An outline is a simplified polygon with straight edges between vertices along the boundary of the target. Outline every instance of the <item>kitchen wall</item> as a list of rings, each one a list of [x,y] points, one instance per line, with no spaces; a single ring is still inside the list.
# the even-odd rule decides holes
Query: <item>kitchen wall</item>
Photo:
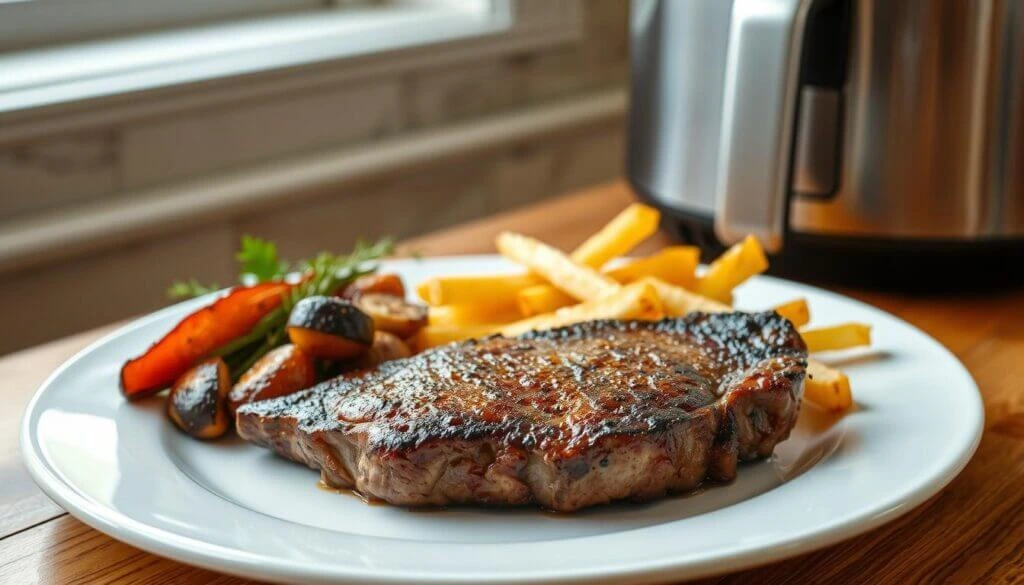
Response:
[[[361,79],[251,103],[234,103],[198,108],[174,116],[143,119],[121,126],[86,128],[67,135],[55,133],[0,147],[0,219],[22,227],[63,213],[61,221],[79,205],[85,210],[208,177],[255,172],[286,159],[341,147],[356,150],[387,142],[400,148],[404,138],[443,135],[449,127],[464,133],[499,126],[498,121],[558,112],[572,112],[575,104],[622,92],[627,74],[627,3],[620,0],[592,0],[579,3],[580,36],[569,42],[497,55],[469,56],[440,65]],[[162,294],[171,279],[187,277],[229,285],[234,277],[232,253],[242,233],[276,239],[283,254],[294,259],[324,249],[345,250],[359,237],[416,235],[619,177],[624,169],[624,118],[620,107],[603,115],[585,117],[535,133],[514,133],[515,138],[486,148],[302,189],[266,203],[238,207],[203,220],[105,245],[85,246],[81,254],[71,250],[0,271],[0,318],[10,333],[0,337],[0,354],[148,311],[167,303]],[[332,115],[340,110],[359,112],[358,117]],[[22,196],[42,192],[46,197]]]

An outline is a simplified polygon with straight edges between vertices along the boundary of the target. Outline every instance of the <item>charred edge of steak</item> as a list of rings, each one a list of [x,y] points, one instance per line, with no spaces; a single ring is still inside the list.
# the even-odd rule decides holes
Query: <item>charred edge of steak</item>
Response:
[[[692,489],[705,479],[728,480],[734,478],[738,461],[769,456],[777,443],[787,438],[798,415],[807,351],[792,324],[774,313],[697,314],[656,322],[597,321],[548,331],[532,332],[513,340],[491,337],[437,348],[411,358],[389,362],[374,373],[357,380],[335,380],[294,396],[247,405],[238,411],[238,427],[240,436],[321,471],[325,482],[399,505],[444,505],[453,503],[516,504],[536,503],[563,512],[624,498],[643,500]],[[467,413],[460,425],[451,425],[451,414],[432,412],[414,433],[400,431],[381,420],[388,404],[371,404],[382,415],[354,424],[338,416],[348,402],[368,399],[358,392],[379,379],[418,373],[436,378],[436,370],[468,374],[471,386],[488,380],[488,372],[459,371],[460,359],[499,350],[511,353],[570,346],[574,341],[611,338],[646,339],[651,334],[684,340],[708,359],[706,364],[690,372],[688,364],[666,364],[666,368],[677,368],[671,382],[684,385],[693,376],[693,393],[684,392],[681,401],[662,406],[645,419],[630,421],[629,414],[645,406],[628,404],[619,428],[592,425],[584,429],[583,441],[573,447],[535,435],[553,430],[542,426],[532,434],[520,432],[523,420],[470,421]],[[699,384],[717,384],[712,395]]]
[[[713,351],[712,358],[727,364],[753,364],[769,357],[784,355],[806,356],[806,347],[802,338],[789,320],[773,311],[752,313],[737,312],[721,313],[691,313],[681,318],[666,318],[659,321],[634,321],[596,320],[554,329],[528,332],[518,337],[525,340],[538,339],[563,340],[599,335],[606,330],[616,330],[622,332],[645,330],[688,337],[708,350]],[[468,340],[465,344],[480,343],[488,338],[480,340]]]

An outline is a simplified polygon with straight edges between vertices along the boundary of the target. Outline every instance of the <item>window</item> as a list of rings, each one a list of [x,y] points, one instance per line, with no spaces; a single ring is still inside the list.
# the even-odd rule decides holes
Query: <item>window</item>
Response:
[[[161,29],[219,20],[258,16],[287,11],[322,9],[332,4],[324,0],[176,0],[171,2],[155,0],[8,0],[0,2],[0,50],[84,40],[98,37]]]
[[[596,104],[557,105],[555,113],[545,110],[448,129],[432,122],[400,124],[410,110],[432,112],[453,101],[464,81],[486,84],[503,70],[498,64],[549,71],[547,62],[516,57],[535,54],[561,55],[584,39],[582,0],[388,0],[307,4],[291,0],[0,0],[0,43],[9,41],[8,31],[20,32],[21,48],[0,50],[0,273],[46,261],[96,245],[138,240],[158,232],[153,226],[206,225],[211,215],[248,213],[253,202],[280,201],[330,180],[350,179],[437,158],[439,153],[468,152],[482,144],[498,145],[530,133],[579,126],[621,115],[624,96],[601,96]],[[59,8],[83,5],[95,8],[94,20],[73,18]],[[522,80],[515,74],[501,77],[497,91]],[[516,105],[528,105],[532,93],[525,90]],[[543,81],[557,87],[559,79],[548,75]],[[270,170],[274,180],[253,180]],[[434,131],[446,133],[436,144]]]
[[[281,0],[0,0],[0,114],[68,102],[268,71],[492,34],[510,29],[512,22],[511,0],[379,0],[373,1]]]
[[[325,15],[330,11],[345,10],[363,10],[398,4],[418,4],[422,7],[449,8],[460,4],[462,9],[482,9],[493,2],[436,0],[418,2],[336,0],[125,0],[0,0],[0,51],[87,40],[106,37],[234,20],[302,13]]]

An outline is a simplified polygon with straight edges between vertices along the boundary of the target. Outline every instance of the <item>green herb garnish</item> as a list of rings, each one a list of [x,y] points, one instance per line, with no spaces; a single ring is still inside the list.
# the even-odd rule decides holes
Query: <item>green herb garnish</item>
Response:
[[[376,271],[376,266],[373,262],[393,251],[394,245],[390,238],[385,238],[371,244],[362,240],[358,240],[352,253],[347,256],[338,256],[324,252],[309,260],[299,263],[298,271],[305,276],[303,280],[292,290],[291,305],[307,296],[327,295],[356,278]]]
[[[358,276],[374,270],[363,271],[360,275],[358,264],[375,260],[394,251],[393,239],[384,238],[372,244],[361,240],[357,241],[353,253],[347,256],[339,256],[324,252],[311,259],[290,263],[278,257],[277,247],[274,242],[251,236],[244,235],[235,257],[239,264],[239,283],[248,286],[283,279],[291,273],[309,276],[298,288],[311,292],[299,296],[296,300],[315,294],[327,294],[337,289],[343,281],[353,279],[349,272]],[[194,279],[175,281],[167,290],[167,295],[172,301],[198,297],[221,289],[220,285],[205,285]]]
[[[179,281],[175,282],[167,289],[166,294],[170,299],[177,300],[193,298],[205,295],[220,290],[221,287],[215,284],[211,285],[203,285],[193,278],[186,281]]]
[[[288,263],[278,258],[276,243],[255,237],[244,235],[241,241],[241,246],[235,257],[240,265],[240,281],[244,284],[252,284],[282,279],[287,273],[289,268]]]

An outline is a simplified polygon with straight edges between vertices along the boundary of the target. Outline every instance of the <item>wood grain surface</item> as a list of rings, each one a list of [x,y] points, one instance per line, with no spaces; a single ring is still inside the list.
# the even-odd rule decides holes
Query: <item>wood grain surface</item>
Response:
[[[846,293],[902,317],[939,340],[963,361],[981,388],[985,400],[986,426],[979,450],[962,474],[937,496],[899,520],[861,536],[817,552],[740,573],[709,579],[706,583],[780,583],[809,582],[904,583],[931,582],[978,583],[1024,583],[1024,305],[1024,290],[973,296],[910,296],[842,290]],[[112,328],[107,327],[0,358],[0,583],[204,583],[235,584],[247,581],[188,566],[149,554],[109,538],[68,516],[34,486],[21,464],[17,441],[21,415],[34,390],[60,363]],[[571,248],[634,199],[624,184],[617,183],[408,241],[402,245],[403,251],[437,255],[493,252],[493,236],[504,228],[534,235],[562,248]],[[669,241],[661,236],[644,245],[648,251]]]

